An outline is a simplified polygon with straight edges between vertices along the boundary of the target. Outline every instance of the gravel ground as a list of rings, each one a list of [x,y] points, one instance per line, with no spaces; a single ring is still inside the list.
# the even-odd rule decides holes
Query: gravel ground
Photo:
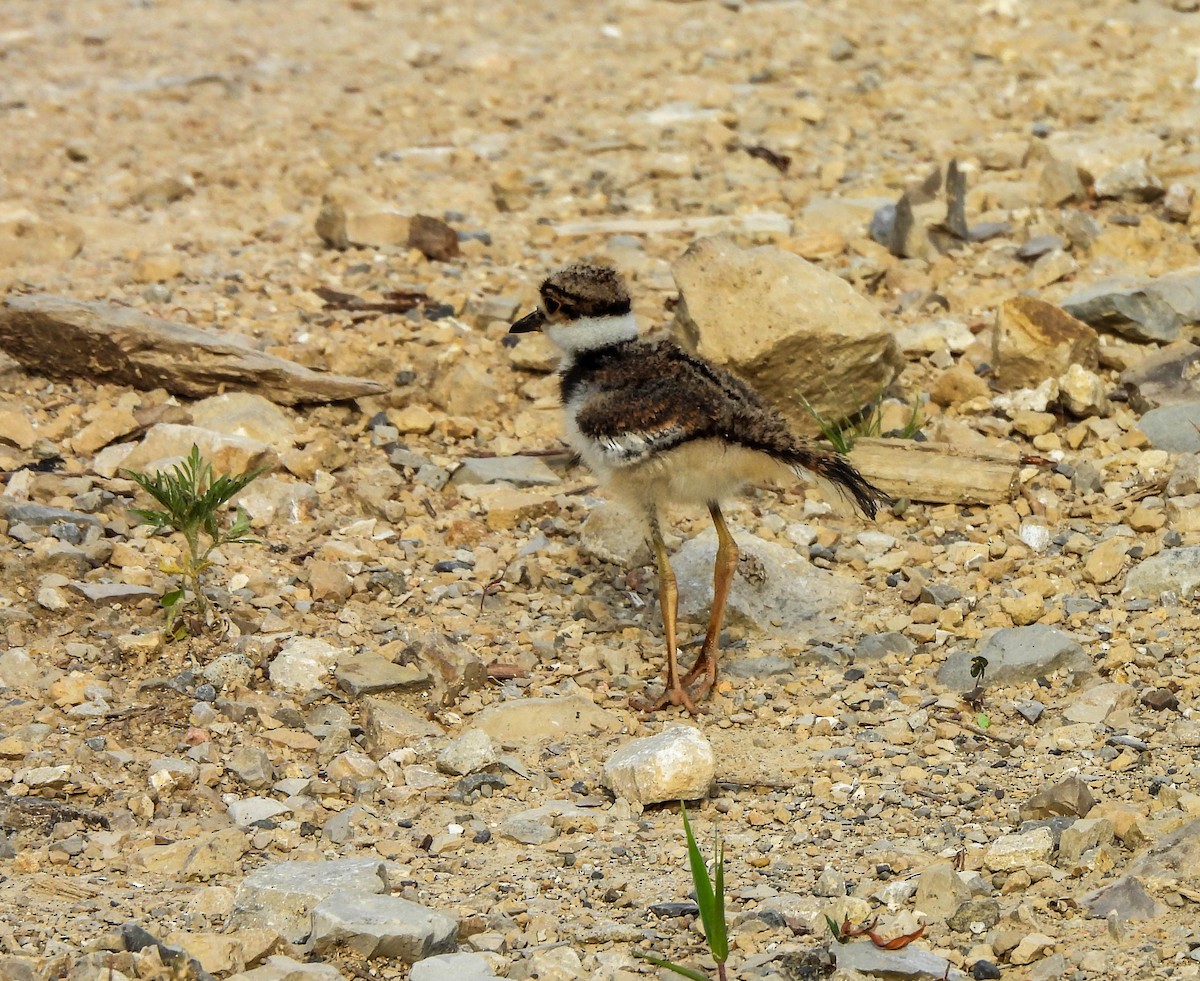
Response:
[[[1093,365],[1040,395],[988,373],[996,310],[1023,292],[1056,304],[1119,275],[1144,284],[1195,266],[1200,230],[1195,3],[1059,2],[604,3],[203,0],[9,0],[0,36],[0,291],[112,301],[182,324],[222,331],[307,366],[383,382],[387,392],[331,405],[244,408],[275,469],[244,502],[263,544],[223,547],[215,577],[226,635],[168,644],[158,603],[179,543],[133,524],[134,490],[108,444],[136,441],[155,423],[233,426],[234,409],[86,379],[52,382],[0,354],[0,611],[5,650],[0,656],[0,976],[18,978],[168,977],[161,952],[133,949],[119,928],[132,920],[225,978],[271,954],[309,955],[234,906],[242,880],[270,863],[371,857],[387,861],[392,892],[458,918],[462,950],[482,951],[499,977],[628,979],[653,973],[632,949],[707,964],[694,915],[653,904],[686,900],[690,887],[677,806],[612,797],[601,773],[614,750],[688,719],[638,717],[627,702],[657,681],[662,651],[651,567],[610,561],[638,544],[566,455],[520,456],[519,483],[471,483],[455,472],[469,459],[557,449],[556,385],[545,348],[506,345],[507,318],[530,305],[547,270],[586,255],[605,256],[628,274],[645,327],[669,325],[677,293],[670,267],[697,235],[729,230],[741,245],[770,244],[818,263],[876,304],[905,353],[888,419],[919,398],[926,436],[1021,461],[1012,501],[988,506],[908,503],[868,526],[796,490],[753,490],[726,511],[740,535],[788,548],[861,587],[861,597],[816,644],[749,616],[729,625],[725,677],[698,726],[715,751],[715,789],[692,809],[699,837],[725,839],[734,978],[823,976],[803,955],[829,945],[826,914],[894,937],[927,926],[914,944],[968,973],[981,961],[1001,964],[1006,979],[1200,977],[1200,828],[1197,616],[1198,476],[1189,368],[1156,403],[1184,406],[1155,432],[1122,379],[1169,339],[1191,340],[1200,311],[1168,337],[1102,326]],[[867,233],[873,212],[954,159],[967,175],[967,219],[1000,226],[945,250],[911,240],[890,251]],[[400,291],[427,297],[408,315],[338,308],[322,288],[378,301]],[[342,977],[408,978],[402,961],[330,952]],[[436,765],[454,738],[488,730],[496,760]],[[459,240],[444,253],[413,233],[415,214],[447,221]],[[962,699],[965,665],[982,652],[990,668],[974,707]],[[706,515],[672,514],[673,547],[705,529]],[[327,234],[344,213],[349,247],[332,249],[314,229]],[[840,977],[882,976],[877,968],[841,966]],[[56,473],[19,469],[60,454]],[[1033,662],[1003,671],[1014,648]]]

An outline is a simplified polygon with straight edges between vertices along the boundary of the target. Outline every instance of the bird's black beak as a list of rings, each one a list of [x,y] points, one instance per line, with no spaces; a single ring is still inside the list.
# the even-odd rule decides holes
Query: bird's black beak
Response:
[[[545,321],[545,315],[540,308],[535,310],[521,318],[511,325],[509,333],[512,334],[536,331],[540,331]]]

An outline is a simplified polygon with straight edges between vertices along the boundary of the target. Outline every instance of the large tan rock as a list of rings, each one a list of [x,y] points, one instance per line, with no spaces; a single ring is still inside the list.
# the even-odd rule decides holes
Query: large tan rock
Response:
[[[1093,370],[1098,366],[1099,340],[1096,331],[1055,305],[1032,296],[1014,296],[1000,305],[993,333],[993,361],[997,383],[1004,389],[1034,388],[1047,379],[1063,375],[1073,364]]]
[[[799,431],[814,432],[816,427],[801,399],[807,399],[821,415],[840,419],[860,409],[897,376],[903,361],[890,330],[872,304],[841,279],[798,256],[770,245],[744,250],[724,235],[697,240],[671,268],[681,295],[672,331],[683,347],[738,374],[779,407]]]

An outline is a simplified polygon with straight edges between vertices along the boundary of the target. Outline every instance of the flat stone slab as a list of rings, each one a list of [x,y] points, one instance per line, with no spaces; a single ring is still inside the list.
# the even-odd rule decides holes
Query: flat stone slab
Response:
[[[510,457],[468,458],[454,474],[451,483],[456,484],[488,484],[502,481],[518,487],[525,487],[560,484],[561,480],[542,459],[529,456],[514,456]]]
[[[243,880],[236,893],[229,929],[268,927],[290,942],[303,943],[312,931],[312,909],[338,891],[363,896],[384,893],[389,887],[386,862],[376,859],[363,858],[313,862],[276,862],[257,870]]]
[[[830,950],[840,971],[854,971],[873,977],[896,979],[920,979],[956,981],[966,981],[967,975],[953,968],[945,958],[914,946],[908,946],[895,951],[884,950],[867,940],[840,944],[830,944]]]
[[[334,673],[338,686],[352,696],[359,697],[388,691],[423,687],[431,683],[431,674],[421,666],[395,664],[383,655],[371,651],[344,653],[338,657]]]
[[[317,372],[288,360],[257,351],[236,337],[151,317],[135,309],[104,302],[86,302],[43,294],[8,296],[0,310],[0,348],[31,371],[50,378],[71,381],[81,378],[145,390],[157,388],[194,398],[218,394],[227,389],[250,390],[282,404],[337,401],[387,392],[388,386],[374,380]]]
[[[596,730],[617,731],[622,727],[619,719],[584,696],[579,694],[549,698],[526,698],[491,706],[476,715],[473,720],[474,725],[496,740],[505,742],[557,738],[567,735],[586,735]]]
[[[410,981],[492,981],[497,978],[486,959],[480,954],[465,952],[438,955],[423,960],[413,966],[410,976]]]
[[[411,964],[433,955],[456,952],[458,924],[457,918],[399,897],[387,895],[367,895],[351,892],[338,892],[329,896],[313,909],[311,942],[320,954],[343,948],[365,958],[388,957]]]
[[[1043,624],[1034,624],[1029,626],[998,629],[974,651],[956,651],[949,656],[938,673],[938,682],[951,690],[970,691],[976,684],[970,673],[972,659],[980,654],[988,659],[986,681],[988,685],[1004,685],[1030,681],[1057,671],[1080,673],[1093,670],[1093,665],[1083,648],[1071,635]]]
[[[1193,269],[1183,273],[1157,279],[1137,280],[1121,279],[1107,280],[1079,290],[1064,299],[1060,305],[1074,317],[1098,329],[1110,331],[1137,341],[1173,342],[1180,338],[1183,327],[1200,321],[1200,277]]]
[[[133,584],[117,583],[72,582],[68,584],[93,603],[118,603],[141,599],[145,597],[159,597],[159,591],[151,587]]]

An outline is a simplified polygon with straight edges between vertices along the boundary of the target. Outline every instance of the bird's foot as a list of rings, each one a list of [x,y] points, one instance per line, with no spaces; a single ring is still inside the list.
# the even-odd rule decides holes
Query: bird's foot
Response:
[[[644,699],[634,698],[630,700],[630,704],[635,710],[645,712],[656,712],[671,707],[682,707],[693,717],[697,716],[699,712],[691,695],[683,684],[678,684],[674,687],[668,687],[657,699]]]
[[[680,680],[681,687],[690,688],[693,682],[703,674],[707,680],[702,692],[695,697],[700,698],[711,688],[716,676],[716,666],[715,661],[707,649],[703,649],[691,667]]]

